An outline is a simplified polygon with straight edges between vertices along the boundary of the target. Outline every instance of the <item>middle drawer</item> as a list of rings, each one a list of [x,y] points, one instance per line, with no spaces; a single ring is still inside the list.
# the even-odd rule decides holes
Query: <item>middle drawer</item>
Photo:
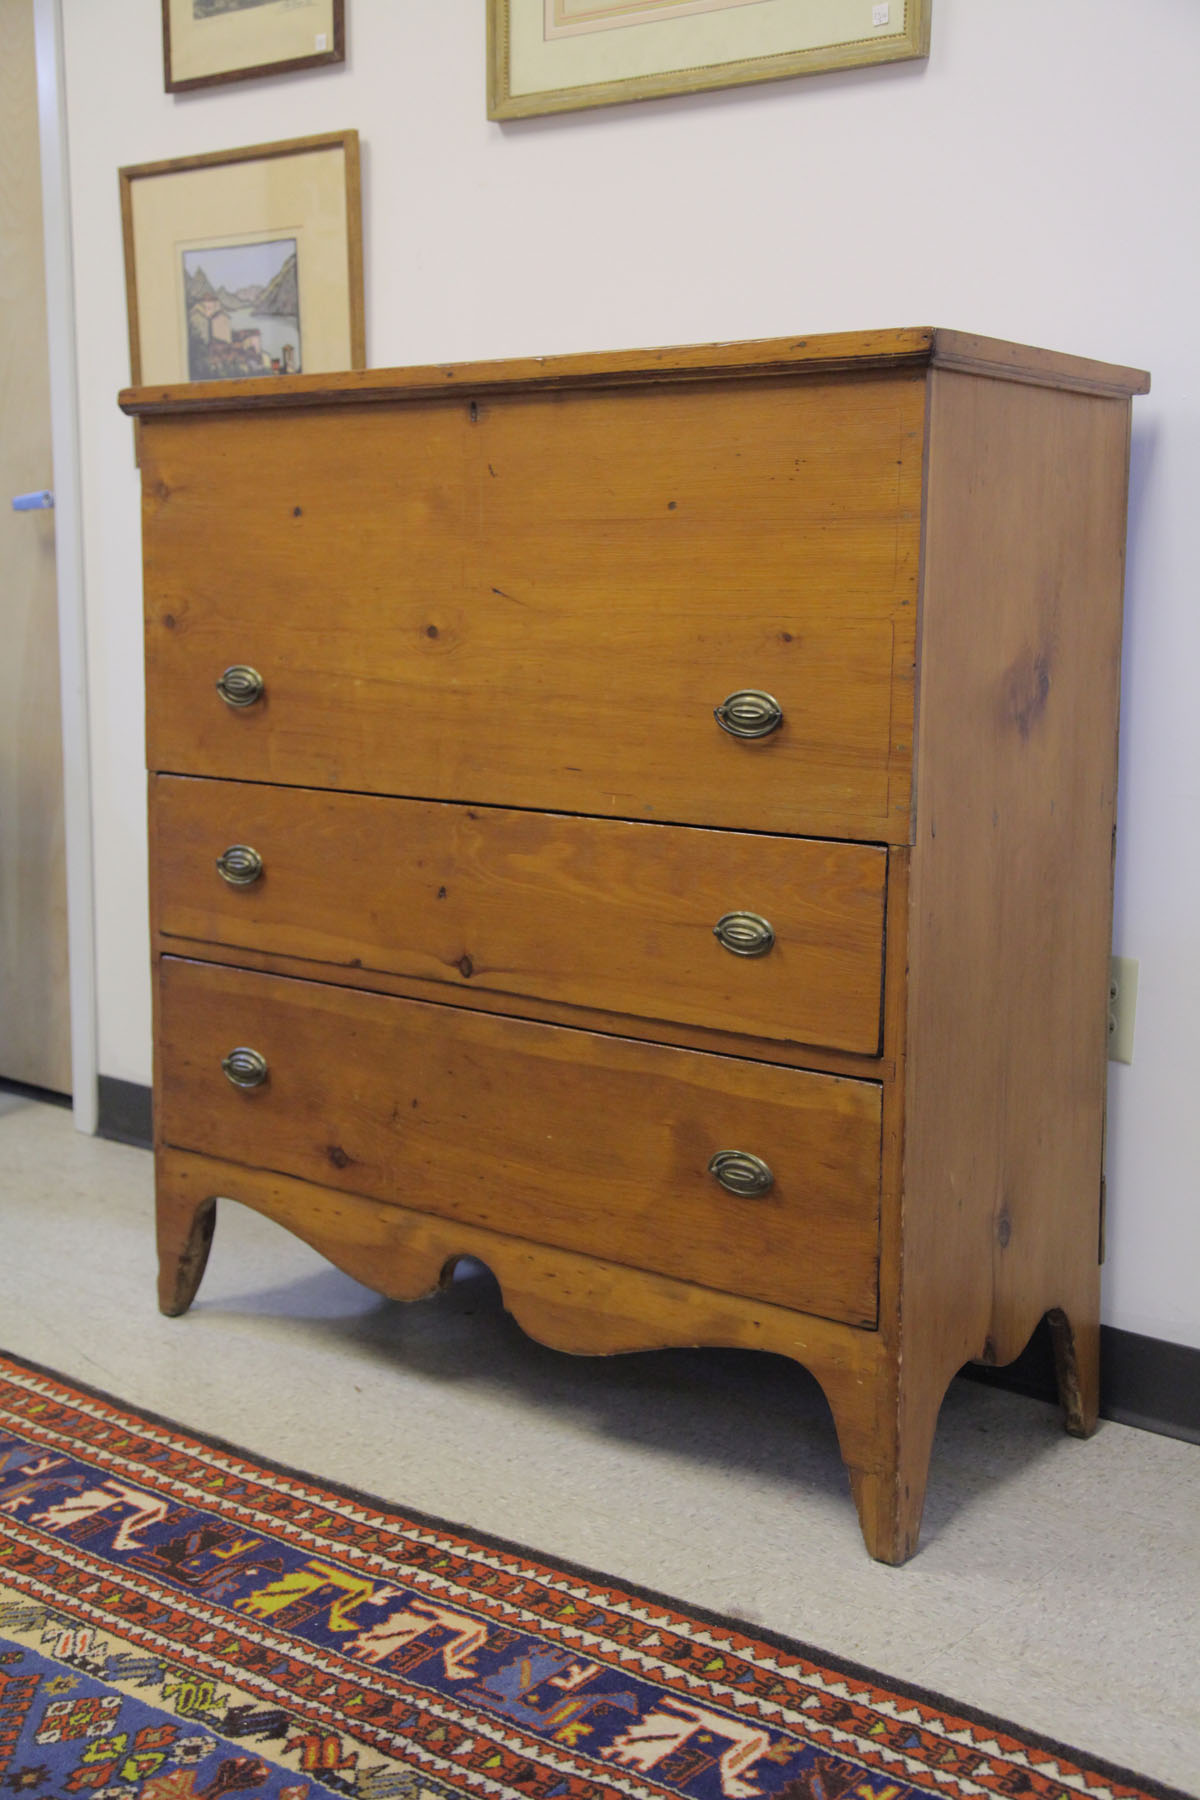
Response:
[[[477,989],[869,1055],[879,1051],[887,853],[881,847],[160,775],[152,783],[153,834],[163,936],[443,982],[465,994]],[[232,858],[240,883],[221,877],[216,860],[235,847],[255,855]]]

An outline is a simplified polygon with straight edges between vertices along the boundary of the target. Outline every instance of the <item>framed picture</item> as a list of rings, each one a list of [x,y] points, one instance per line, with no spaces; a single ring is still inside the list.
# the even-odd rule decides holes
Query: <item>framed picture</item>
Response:
[[[165,87],[172,93],[222,83],[345,61],[344,0],[162,0]]]
[[[358,135],[353,130],[120,169],[132,382],[138,385],[362,368],[365,364]]]
[[[928,55],[931,0],[488,0],[489,117],[508,119],[769,80]]]

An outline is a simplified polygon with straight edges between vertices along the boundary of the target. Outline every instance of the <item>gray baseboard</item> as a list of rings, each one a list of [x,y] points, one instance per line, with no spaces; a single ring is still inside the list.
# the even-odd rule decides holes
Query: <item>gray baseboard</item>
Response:
[[[1101,1335],[1101,1413],[1104,1418],[1200,1444],[1200,1349],[1104,1326]],[[1058,1400],[1049,1330],[1043,1321],[1019,1359],[1003,1368],[970,1365],[962,1371],[962,1377],[1054,1403]],[[148,1148],[152,1142],[152,1099],[149,1087],[101,1075],[99,1079],[99,1136]]]
[[[15,1080],[0,1077],[0,1092],[39,1102],[69,1108],[73,1104],[71,1095]]]
[[[153,1143],[152,1092],[149,1086],[100,1075],[98,1079],[98,1135],[104,1138],[149,1149]]]
[[[1103,1417],[1200,1444],[1200,1349],[1102,1326],[1101,1343],[1101,1388]]]
[[[1192,1442],[1200,1442],[1200,1349],[1151,1338],[1106,1325],[1101,1327],[1101,1417]],[[961,1373],[962,1377],[1057,1404],[1057,1387],[1049,1329],[1043,1319],[1021,1356],[1009,1365],[996,1368],[970,1364]]]

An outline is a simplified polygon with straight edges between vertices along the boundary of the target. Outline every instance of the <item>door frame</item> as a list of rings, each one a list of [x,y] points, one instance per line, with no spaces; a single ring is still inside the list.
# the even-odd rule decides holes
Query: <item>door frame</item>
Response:
[[[33,0],[42,191],[54,490],[63,764],[73,1121],[78,1131],[95,1135],[98,1123],[98,1065],[94,884],[86,615],[82,531],[80,442],[62,0]]]

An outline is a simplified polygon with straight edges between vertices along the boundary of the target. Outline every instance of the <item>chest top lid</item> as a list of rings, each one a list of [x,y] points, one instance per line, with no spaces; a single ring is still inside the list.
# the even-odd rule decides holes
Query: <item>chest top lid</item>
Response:
[[[127,389],[118,398],[123,411],[135,416],[368,404],[462,392],[468,395],[656,385],[689,381],[781,376],[811,376],[932,367],[1119,398],[1150,390],[1146,372],[993,339],[926,326],[688,346],[195,383]]]

